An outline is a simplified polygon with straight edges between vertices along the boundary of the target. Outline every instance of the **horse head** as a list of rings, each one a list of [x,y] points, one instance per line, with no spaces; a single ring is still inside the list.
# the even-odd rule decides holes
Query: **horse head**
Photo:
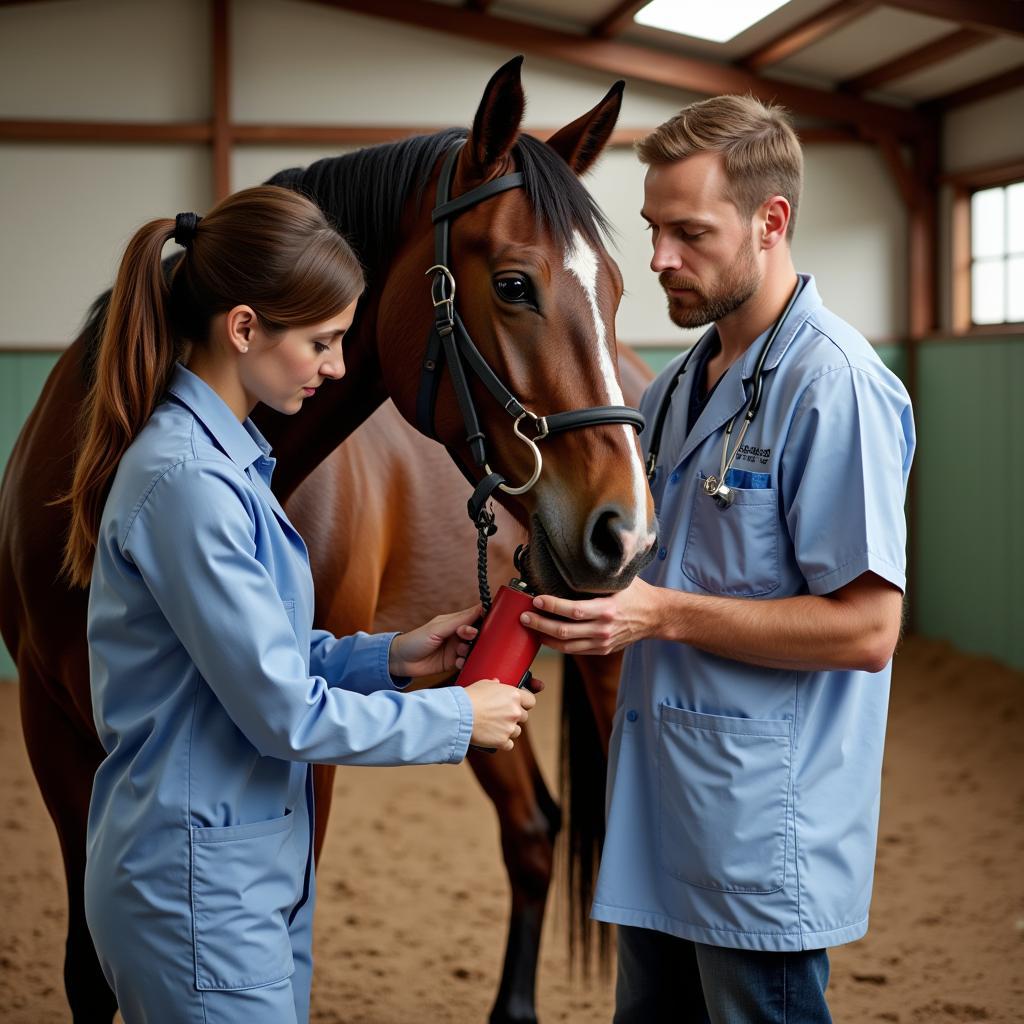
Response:
[[[596,106],[543,143],[520,133],[524,102],[519,57],[498,70],[487,85],[468,136],[453,134],[427,188],[436,196],[431,212],[426,202],[410,216],[375,305],[379,361],[386,389],[408,421],[443,442],[474,486],[487,476],[502,481],[493,494],[530,533],[524,573],[542,591],[563,594],[610,592],[625,588],[649,558],[655,541],[653,503],[647,487],[637,435],[640,418],[624,407],[617,371],[614,317],[622,292],[621,276],[602,242],[604,219],[579,179],[599,155],[614,127],[621,103],[622,83],[617,83]]]

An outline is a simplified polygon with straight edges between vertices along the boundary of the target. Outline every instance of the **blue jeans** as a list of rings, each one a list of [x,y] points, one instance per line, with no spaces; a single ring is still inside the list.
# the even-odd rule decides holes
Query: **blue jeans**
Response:
[[[832,1024],[825,996],[829,973],[828,955],[825,949],[796,952],[763,952],[704,945],[643,928],[618,926],[618,968],[614,1024]]]

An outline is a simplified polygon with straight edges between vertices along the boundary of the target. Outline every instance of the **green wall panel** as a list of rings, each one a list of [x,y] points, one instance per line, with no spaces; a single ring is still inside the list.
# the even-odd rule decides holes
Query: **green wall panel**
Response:
[[[913,597],[919,630],[927,635],[946,638],[964,650],[990,655],[1019,668],[1024,668],[1024,511],[1024,407],[1020,399],[1024,378],[1024,337],[1006,339],[925,344],[919,347],[915,412],[919,440],[914,470],[917,542]]]

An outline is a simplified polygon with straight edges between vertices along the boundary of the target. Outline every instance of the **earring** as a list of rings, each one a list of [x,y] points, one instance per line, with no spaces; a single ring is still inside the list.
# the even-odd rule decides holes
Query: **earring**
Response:
[[[248,350],[248,346],[243,346],[241,350],[243,353],[247,353],[249,349]]]

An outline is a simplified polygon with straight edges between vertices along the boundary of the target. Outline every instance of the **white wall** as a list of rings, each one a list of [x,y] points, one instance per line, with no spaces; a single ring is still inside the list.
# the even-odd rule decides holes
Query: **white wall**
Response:
[[[50,0],[44,3],[26,3],[0,9],[0,118],[43,118],[140,121],[203,120],[209,116],[211,89],[209,26],[210,17],[208,0]]]
[[[111,284],[121,256],[135,228],[155,217],[173,216],[181,210],[206,209],[212,201],[210,157],[204,147],[144,145],[120,146],[49,144],[0,144],[0,224],[4,225],[0,248],[0,344],[48,347],[72,340],[93,298]]]
[[[71,337],[91,298],[108,284],[127,237],[146,219],[210,205],[209,158],[201,146],[0,145],[0,222],[9,228],[0,242],[0,345],[61,343]],[[232,116],[239,121],[424,125],[469,124],[486,79],[514,52],[293,0],[237,0],[232,6]],[[209,116],[209,9],[204,0],[57,0],[43,4],[0,8],[0,116],[132,120],[200,120]],[[794,247],[799,266],[816,274],[823,295],[832,308],[874,339],[901,335],[905,316],[904,213],[883,163],[871,148],[854,145],[811,145],[806,150],[807,184]],[[618,323],[619,337],[630,342],[679,344],[687,337],[669,324],[655,276],[648,270],[649,240],[639,217],[643,171],[628,149],[608,151],[587,182],[617,230],[614,251],[627,285]],[[559,127],[596,103],[611,84],[611,77],[528,57],[524,66],[528,126]],[[309,162],[339,149],[263,146],[237,148],[232,160],[233,188],[254,183],[283,167]],[[628,83],[620,126],[651,128],[695,96],[636,82]]]

